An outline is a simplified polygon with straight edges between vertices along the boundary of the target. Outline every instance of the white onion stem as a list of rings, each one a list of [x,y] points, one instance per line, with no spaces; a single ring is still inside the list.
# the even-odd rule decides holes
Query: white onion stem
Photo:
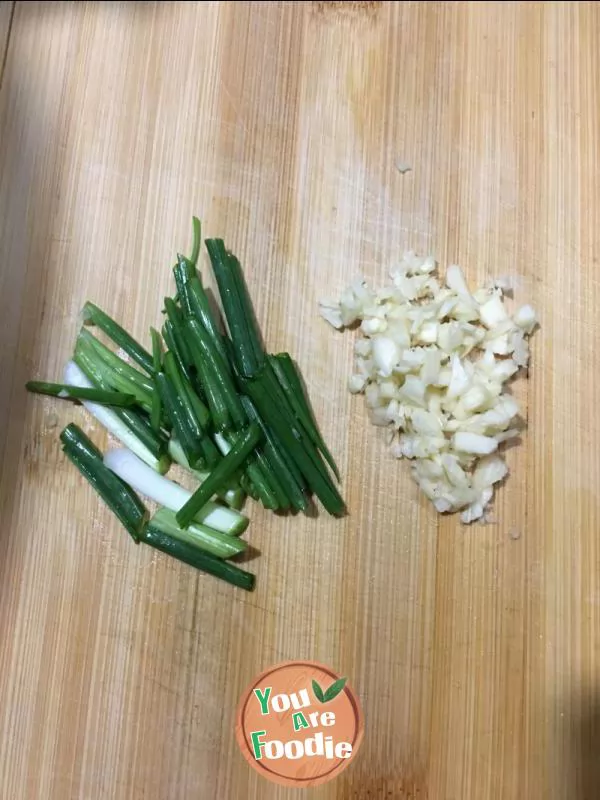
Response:
[[[92,416],[146,464],[158,472],[163,472],[161,463],[154,455],[134,434],[111,409],[97,403],[84,400],[80,402]],[[68,385],[83,388],[93,388],[93,385],[75,362],[69,360],[64,371],[63,382]]]

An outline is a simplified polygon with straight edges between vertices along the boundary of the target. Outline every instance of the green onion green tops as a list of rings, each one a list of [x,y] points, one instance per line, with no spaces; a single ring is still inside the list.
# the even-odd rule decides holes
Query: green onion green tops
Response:
[[[93,388],[71,386],[66,384],[32,381],[26,382],[26,389],[31,392],[65,399],[80,400],[85,400],[104,405],[119,407],[130,407],[136,403],[136,399],[133,395]]]
[[[139,541],[148,518],[148,513],[140,499],[131,488],[104,465],[102,454],[79,427],[71,423],[62,432],[60,436],[66,456],[70,459],[98,493],[113,512],[119,519],[135,541]]]
[[[119,347],[141,366],[146,372],[150,373],[153,367],[151,355],[126,331],[108,315],[94,304],[88,301],[83,308],[83,319],[86,324],[97,326]]]

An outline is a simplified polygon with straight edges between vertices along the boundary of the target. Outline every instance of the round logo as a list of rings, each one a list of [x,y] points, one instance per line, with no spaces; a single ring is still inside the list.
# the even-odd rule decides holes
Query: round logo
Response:
[[[236,738],[244,756],[251,766],[264,777],[276,783],[295,787],[320,785],[336,777],[354,758],[363,738],[364,723],[359,700],[345,678],[326,666],[313,661],[288,661],[272,667],[257,677],[244,693],[238,706],[236,722]]]

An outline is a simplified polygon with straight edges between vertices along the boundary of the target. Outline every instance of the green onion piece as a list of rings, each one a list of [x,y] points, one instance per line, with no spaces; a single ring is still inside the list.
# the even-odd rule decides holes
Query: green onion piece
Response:
[[[127,363],[109,348],[105,345],[84,327],[81,328],[76,342],[89,348],[90,352],[95,352],[102,361],[115,373],[125,378],[135,385],[149,393],[152,391],[152,385],[151,378],[141,372],[130,364]]]
[[[297,485],[301,487],[303,491],[308,490],[308,482],[297,465],[294,459],[282,441],[277,432],[272,425],[266,425],[263,419],[263,424],[267,429],[269,433],[269,437],[285,462],[287,469],[293,477]],[[274,401],[283,412],[287,414],[288,421],[290,425],[295,424],[295,420],[291,416],[291,411],[284,397],[280,397],[275,394],[276,399]],[[237,377],[238,382],[245,394],[243,397],[250,399],[250,380],[238,374]],[[301,439],[300,433],[296,431],[295,438]],[[265,381],[264,370],[261,374],[261,380]],[[255,407],[255,412],[262,421],[262,418]],[[329,479],[326,470],[325,475],[327,480]],[[278,386],[276,391],[281,392]],[[267,361],[266,368],[269,366]]]
[[[158,473],[163,474],[167,471],[170,464],[167,454],[167,440],[161,431],[157,433],[152,427],[151,422],[145,414],[127,409],[114,409],[114,412],[122,422],[146,447],[159,460]]]
[[[148,519],[148,512],[140,499],[134,491],[103,464],[102,454],[77,425],[71,423],[61,432],[60,436],[65,454],[75,465],[122,523],[136,542],[139,542]]]
[[[189,340],[191,354],[201,387],[206,397],[213,423],[218,432],[231,428],[231,419],[229,409],[224,395],[222,382],[212,363],[196,345],[195,340]]]
[[[278,496],[271,479],[271,472],[267,465],[257,459],[257,453],[253,453],[248,459],[245,468],[245,473],[254,492],[248,492],[255,499],[260,501],[266,509],[273,510],[277,510],[280,508]],[[223,433],[215,433],[215,440],[222,454],[226,455],[230,452],[233,445]],[[283,498],[283,504],[286,508],[286,498]]]
[[[208,423],[208,411],[199,400],[196,396],[196,402],[192,401],[192,396],[194,396],[194,390],[187,382],[184,376],[180,374],[175,358],[171,352],[167,351],[164,357],[164,371],[172,385],[177,395],[180,407],[185,415],[186,419],[186,424],[192,436],[198,439],[202,437],[203,431]],[[198,416],[196,412],[197,407],[201,409],[201,417]]]
[[[266,509],[275,510],[286,510],[290,508],[291,502],[287,493],[277,474],[273,469],[263,450],[264,443],[261,443],[247,461],[245,471],[256,490],[258,497]],[[223,434],[217,433],[215,439],[222,453],[226,455],[231,450],[232,444]]]
[[[182,370],[190,381],[190,369],[193,364],[193,362],[183,326],[184,318],[181,310],[172,298],[165,298],[164,300],[171,336],[175,343],[176,348],[179,360],[185,365],[185,370]]]
[[[151,428],[159,434],[161,428],[162,410],[162,402],[160,392],[155,388],[152,398],[152,405],[150,418]],[[155,373],[161,372],[162,366],[162,344],[160,336],[157,330],[151,327],[150,332],[151,332],[152,348],[153,369]]]
[[[105,381],[109,383],[115,389],[124,393],[133,394],[140,405],[150,413],[152,402],[152,393],[154,388],[151,379],[147,377],[130,365],[126,363],[83,327],[80,332],[76,343],[75,354],[84,353],[91,362],[96,362],[96,368],[103,373]]]
[[[317,447],[297,419],[293,409],[279,383],[270,362],[266,362],[264,371],[263,380],[269,385],[273,401],[279,405],[295,429],[297,438],[301,440],[306,453],[322,476],[324,481],[337,493],[337,490],[332,482],[327,468]]]
[[[60,439],[64,446],[68,446],[79,458],[91,461],[97,458],[103,465],[103,454],[82,430],[74,423],[69,423],[62,431],[60,435]]]
[[[246,497],[246,493],[239,484],[232,480],[219,491],[216,496],[232,509],[239,511],[243,508],[244,502]],[[197,470],[193,472],[201,483],[205,481],[209,477],[210,472],[202,470]]]
[[[89,301],[85,303],[83,310],[83,316],[84,324],[92,325],[98,327],[119,347],[125,352],[147,372],[151,374],[153,366],[152,358],[148,352],[125,330],[113,319],[97,306]]]
[[[176,515],[178,524],[185,528],[200,510],[231,476],[235,474],[248,458],[262,437],[260,427],[253,423],[243,432],[237,438],[230,451],[215,468],[203,484],[195,491],[191,497],[179,510]]]
[[[194,359],[202,360],[205,369],[206,379],[218,384],[219,392],[227,407],[234,428],[239,431],[247,425],[248,419],[240,400],[228,366],[210,336],[200,322],[193,318],[188,318],[185,323],[191,350]]]
[[[265,354],[260,331],[256,317],[254,307],[250,297],[241,265],[237,257],[233,253],[228,253],[230,269],[231,274],[235,282],[240,300],[246,316],[248,328],[250,333],[250,340],[253,347],[259,368],[263,365]]]
[[[251,592],[254,587],[255,579],[254,575],[230,563],[202,551],[186,542],[181,541],[159,530],[148,524],[142,534],[141,541],[163,552],[168,555],[200,570],[211,574],[231,584]]]
[[[280,479],[277,474],[273,469],[263,450],[260,446],[251,457],[260,469],[268,484],[275,499],[275,509],[284,511],[289,509],[291,505],[290,499]],[[270,504],[266,508],[273,508]]]
[[[206,431],[210,424],[211,420],[209,412],[197,395],[194,389],[178,371],[176,362],[171,353],[167,352],[164,360],[168,379],[173,390],[170,394],[172,400],[183,414],[178,420],[178,430],[182,430],[181,425],[186,428],[184,451],[196,453],[196,460],[192,462],[195,468],[205,465],[210,468],[214,467],[221,459],[218,451]]]
[[[195,268],[196,267],[199,259],[202,237],[201,239],[201,222],[197,217],[193,216],[192,218],[193,236],[193,240],[192,251],[189,259]]]
[[[205,462],[200,444],[202,431],[190,428],[190,420],[181,402],[175,387],[166,374],[161,372],[155,376],[156,386],[161,396],[162,405],[175,433],[183,448],[189,463],[195,468],[203,466]]]
[[[190,314],[189,307],[189,300],[187,294],[187,287],[191,279],[197,274],[193,263],[185,257],[179,254],[177,259],[177,263],[173,268],[173,273],[177,290],[176,296],[181,304],[183,310],[186,314]]]
[[[197,393],[195,388],[181,373],[181,385],[182,389],[185,394],[186,401],[191,407],[197,419],[199,425],[202,430],[207,430],[211,425],[211,417],[208,409]]]
[[[214,443],[208,434],[205,434],[201,440],[200,444],[205,462],[208,469],[212,470],[222,460],[219,452]]]
[[[185,529],[179,527],[176,521],[175,513],[169,509],[161,507],[152,518],[149,524],[160,531],[207,552],[221,559],[229,559],[245,551],[248,546],[246,541],[236,536],[230,536],[214,530],[204,525],[193,522]]]
[[[276,439],[281,443],[304,477],[312,491],[318,496],[326,510],[333,515],[342,515],[345,511],[345,503],[330,478],[318,452],[312,442],[303,434],[288,407],[275,377],[271,369],[267,369],[258,376],[245,382],[246,390],[263,420],[267,421]]]
[[[279,510],[279,501],[276,493],[263,468],[253,454],[248,460],[245,471],[256,493],[256,499],[260,501],[267,510]]]
[[[288,353],[280,353],[275,356],[268,356],[269,361],[280,385],[295,415],[314,444],[320,451],[332,470],[337,480],[340,481],[340,474],[334,459],[326,445],[317,425],[306,395],[299,371]]]
[[[223,335],[217,322],[206,291],[203,286],[199,275],[190,279],[188,286],[189,307],[190,309],[189,315],[193,316],[200,322],[210,335],[215,345],[226,361],[226,352],[223,343]]]
[[[188,381],[192,380],[190,369],[191,363],[191,359],[189,355],[188,349],[183,342],[180,332],[174,328],[169,319],[166,319],[162,329],[162,334],[168,349],[172,352],[176,358],[180,371],[185,375]]]
[[[242,488],[253,500],[258,501],[260,498],[258,493],[252,482],[247,474],[243,474],[240,478],[240,484]]]
[[[143,412],[137,409],[131,409],[115,407],[109,408],[91,408],[87,406],[90,411],[104,427],[146,463],[162,475],[168,470],[170,462],[166,454],[166,441],[162,432],[158,433],[152,429],[149,422]],[[98,388],[104,388],[104,384],[94,368],[90,366],[85,356],[80,353],[72,359],[87,379]],[[81,401],[85,404],[89,401]]]
[[[273,472],[279,479],[283,490],[288,498],[293,509],[299,511],[306,511],[309,506],[309,501],[304,491],[304,483],[300,474],[294,466],[290,469],[289,461],[279,447],[271,431],[265,424],[248,396],[242,396],[241,399],[249,418],[260,426],[264,436],[264,452]]]
[[[168,460],[166,456],[167,442],[162,433],[154,430],[144,413],[136,409],[113,408],[111,410],[121,424],[143,444],[160,463],[159,471],[162,475],[168,468]],[[86,354],[81,352],[76,354],[73,360],[91,382],[102,388],[108,385],[103,379],[102,374],[97,371],[97,363],[90,362]],[[112,433],[132,450],[131,442],[124,438],[117,432],[111,429]]]
[[[200,322],[211,338],[225,361],[227,360],[221,334],[217,323],[207,294],[202,284],[199,274],[193,271],[187,259],[180,258],[174,269],[175,280],[183,309],[186,315],[194,318]]]
[[[222,239],[207,239],[205,243],[209,254],[234,348],[236,362],[239,370],[243,375],[252,376],[258,373],[264,362],[264,352],[261,344],[260,335],[246,286],[237,262],[226,250]]]
[[[163,350],[161,337],[159,332],[155,328],[151,327],[150,329],[152,345],[152,363],[154,372],[160,372],[162,368]]]
[[[256,459],[250,458],[246,467],[246,472],[256,493],[256,499],[262,503],[265,509],[272,510],[279,510],[279,501],[276,493],[272,486],[266,477],[263,469]]]
[[[133,395],[93,388],[77,387],[64,384],[34,381],[30,381],[26,383],[26,389],[31,392],[56,397],[63,399],[86,400],[94,402],[102,405],[122,407],[130,407],[136,403],[136,399]]]
[[[153,395],[151,412],[150,417],[150,423],[152,428],[155,432],[159,433],[161,429],[162,407],[162,402],[160,394],[157,390]]]
[[[197,454],[194,468],[205,465],[209,468],[214,467],[221,459],[216,447],[206,432],[211,422],[209,411],[197,395],[194,389],[182,374],[178,372],[176,360],[171,353],[167,352],[164,359],[169,381],[177,397],[179,408],[183,411],[185,419],[180,420],[180,424],[185,424],[187,429],[186,440],[186,449]]]
[[[113,372],[102,360],[97,357],[96,353],[87,346],[77,344],[74,353],[73,360],[85,373],[89,380],[93,382],[97,388],[101,388],[106,391],[114,391],[112,379],[113,379]]]
[[[173,461],[193,474],[200,483],[204,482],[210,473],[206,471],[193,469],[188,462],[180,442],[175,438],[170,438],[168,446],[168,452]],[[231,508],[238,510],[242,508],[245,498],[245,492],[234,478],[233,479],[218,492],[216,496],[224,502]]]

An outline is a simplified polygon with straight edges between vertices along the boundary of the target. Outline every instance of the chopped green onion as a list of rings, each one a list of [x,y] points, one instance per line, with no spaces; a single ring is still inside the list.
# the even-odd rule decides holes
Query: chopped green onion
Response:
[[[80,353],[85,355],[92,363],[96,362],[97,369],[103,374],[104,380],[110,383],[113,388],[124,393],[129,393],[134,395],[140,405],[150,412],[152,404],[152,394],[154,389],[151,379],[130,365],[126,363],[84,328],[82,328],[78,337],[76,345],[76,355]]]
[[[210,336],[215,346],[225,361],[227,360],[221,334],[213,313],[208,296],[202,284],[199,274],[194,271],[187,259],[180,258],[174,269],[175,280],[183,309],[186,315],[195,319],[200,323]]]
[[[162,430],[158,431],[154,430],[144,411],[140,409],[117,408],[111,409],[123,424],[141,441],[156,458],[160,458],[166,454],[166,439]],[[98,362],[89,359],[87,354],[80,351],[75,354],[73,362],[69,362],[65,371],[65,383],[107,389],[111,386],[102,370],[98,370]],[[73,369],[72,364],[79,368],[77,372]],[[68,369],[71,377],[66,378]],[[135,449],[125,442],[130,449]],[[166,462],[165,471],[168,467],[168,461]],[[145,461],[144,457],[138,454]]]
[[[173,273],[177,290],[176,296],[181,305],[183,310],[186,314],[190,314],[189,307],[189,303],[187,295],[187,288],[189,281],[198,273],[193,263],[183,255],[179,254],[177,259],[177,263],[173,268]]]
[[[124,407],[130,407],[136,403],[136,399],[133,395],[93,388],[77,387],[64,384],[34,381],[30,381],[26,383],[26,389],[31,392],[56,397],[63,399],[84,400],[92,401],[102,405]]]
[[[95,352],[102,361],[115,373],[121,376],[148,393],[152,391],[152,385],[151,378],[126,362],[98,339],[89,331],[84,327],[80,329],[77,341],[77,344],[89,348],[89,352]]]
[[[160,468],[156,471],[163,475],[168,469],[170,463],[167,453],[167,448],[168,442],[162,430],[158,432],[152,428],[151,422],[145,414],[131,409],[114,409],[115,414],[123,423],[146,447],[159,461]],[[128,447],[127,442],[124,442]]]
[[[106,391],[114,391],[113,385],[111,381],[113,376],[111,371],[104,362],[97,358],[95,354],[85,347],[76,347],[73,360],[93,383],[95,387],[100,388]]]
[[[172,460],[191,473],[197,478],[200,483],[204,482],[210,473],[206,471],[194,469],[190,466],[180,443],[177,439],[171,438],[168,445],[168,451]],[[241,510],[245,497],[245,493],[241,487],[235,480],[231,480],[228,485],[223,487],[216,495],[219,499],[223,500],[228,506],[237,510]]]
[[[96,459],[103,462],[103,454],[94,444],[84,432],[74,423],[70,423],[61,431],[60,438],[64,446],[68,446],[80,459],[90,461]]]
[[[254,575],[230,563],[206,553],[187,543],[175,538],[148,524],[143,532],[141,541],[163,552],[168,555],[202,571],[209,573],[229,583],[249,591],[254,588],[255,579]]]
[[[248,545],[241,537],[227,535],[213,530],[204,525],[192,523],[185,529],[179,527],[173,511],[163,507],[157,511],[150,521],[150,525],[164,533],[223,559],[228,559],[238,555],[246,550]]]
[[[156,329],[151,328],[152,352],[153,369],[155,374],[162,370],[162,361],[163,357],[162,350],[162,344],[160,335]],[[155,386],[155,390],[152,397],[152,405],[150,419],[152,429],[159,434],[161,427],[162,411],[162,402],[160,393]]]
[[[201,233],[201,222],[197,217],[193,216],[192,218],[193,236],[193,240],[192,251],[189,259],[195,268],[198,262],[202,240]]]
[[[260,500],[266,509],[277,510],[280,508],[279,500],[272,481],[270,469],[263,462],[259,463],[256,452],[249,457],[245,466],[245,472],[254,491],[251,495],[255,500]],[[232,445],[223,433],[216,433],[214,439],[222,454],[226,455],[230,452]],[[283,504],[286,508],[286,502],[284,498]]]
[[[197,347],[195,341],[191,339],[189,341],[191,354],[201,387],[206,397],[213,423],[218,432],[231,428],[231,419],[228,405],[224,396],[222,383],[212,364],[201,349]]]
[[[176,330],[169,319],[166,319],[162,329],[162,334],[168,349],[172,352],[176,358],[180,371],[185,375],[188,381],[192,380],[190,368],[192,364],[187,347],[179,330]]]
[[[239,371],[246,376],[256,375],[264,363],[264,351],[261,344],[260,335],[246,286],[236,259],[227,252],[222,239],[207,239],[205,243],[211,260],[230,334],[233,342],[236,361]]]
[[[169,460],[164,451],[165,445],[143,420],[140,414],[132,409],[110,408],[85,400],[81,402],[93,417],[141,459],[153,469],[162,474],[166,472],[169,466]],[[80,387],[91,388],[92,384],[85,372],[78,363],[70,362],[65,366],[64,377],[65,384]]]
[[[162,402],[160,394],[157,390],[153,396],[150,420],[152,429],[157,433],[159,433],[161,429],[162,407]]]
[[[180,406],[186,418],[186,423],[191,434],[198,439],[202,437],[203,431],[209,423],[209,415],[207,410],[196,395],[193,389],[188,383],[183,375],[180,374],[175,357],[170,351],[167,351],[164,357],[164,371],[172,385],[178,397]],[[196,412],[200,410],[200,415]]]
[[[98,307],[94,304],[88,301],[84,306],[83,311],[83,318],[85,324],[97,326],[119,347],[143,368],[148,373],[152,373],[152,358],[148,352],[125,330],[113,319]]]
[[[239,484],[232,480],[229,484],[226,485],[215,495],[231,508],[240,511],[243,507],[246,494]],[[209,477],[210,472],[203,470],[197,470],[194,472],[200,483],[204,482]]]
[[[240,430],[247,425],[248,419],[240,400],[228,366],[210,336],[200,322],[193,318],[188,318],[185,323],[189,339],[191,351],[196,364],[202,360],[207,381],[218,384],[219,392],[225,403],[235,429]],[[197,349],[198,355],[194,355]]]
[[[185,395],[185,401],[189,404],[201,430],[207,430],[211,425],[211,417],[208,409],[197,393],[195,387],[185,377],[181,372],[180,377],[181,389]],[[175,371],[179,364],[175,362],[170,368]],[[177,388],[180,385],[178,381]]]
[[[265,454],[274,474],[278,476],[282,488],[294,510],[305,511],[309,506],[309,502],[304,490],[304,484],[300,475],[295,467],[291,468],[285,456],[277,445],[275,438],[258,413],[250,398],[242,395],[241,399],[249,418],[260,426],[265,440],[263,445]]]
[[[205,463],[208,467],[214,467],[220,460],[219,454],[211,439],[206,432],[211,420],[208,410],[197,395],[194,389],[184,376],[178,372],[176,360],[169,351],[165,356],[165,369],[167,370],[168,386],[163,386],[161,390],[163,393],[168,390],[168,403],[177,420],[177,430],[181,432],[184,448],[187,452],[196,454],[190,462],[196,469]]]
[[[160,372],[162,368],[163,351],[161,337],[159,332],[155,328],[151,327],[150,329],[152,344],[152,360],[153,372]]]
[[[187,526],[215,492],[219,490],[222,486],[244,463],[250,455],[262,437],[261,429],[253,422],[247,429],[238,436],[230,451],[216,467],[203,484],[196,490],[192,496],[177,513],[177,523],[183,527]]]
[[[191,492],[165,477],[158,475],[131,452],[124,449],[109,450],[104,457],[104,464],[133,488],[161,505],[175,511],[181,509],[192,496]],[[233,509],[209,501],[194,517],[194,521],[226,534],[237,535],[245,530],[248,524],[248,518]]]
[[[291,357],[288,353],[280,353],[275,356],[269,356],[269,361],[280,385],[294,413],[315,445],[320,451],[332,470],[338,481],[340,480],[340,474],[336,464],[320,433],[307,399],[299,372]]]
[[[202,452],[208,469],[212,469],[221,461],[221,457],[217,448],[208,434],[205,434],[201,441]]]
[[[319,498],[328,512],[333,515],[342,515],[345,511],[344,502],[329,476],[318,452],[310,439],[303,435],[294,417],[289,411],[285,398],[280,397],[282,392],[271,369],[265,369],[260,375],[245,382],[246,390],[263,420],[265,420],[272,431],[276,440],[282,444],[312,489]]]
[[[122,523],[137,543],[140,539],[148,518],[148,512],[134,491],[104,465],[102,454],[76,424],[69,424],[62,432],[60,436],[65,454],[76,466]]]
[[[289,420],[296,430],[296,437],[302,441],[303,447],[306,453],[310,458],[313,464],[320,473],[325,483],[331,487],[335,493],[339,495],[338,491],[331,479],[330,475],[319,451],[317,447],[308,435],[294,413],[294,411],[280,385],[270,362],[267,361],[262,379],[270,387],[271,397],[278,406],[282,409],[284,414]]]
[[[280,479],[277,474],[273,469],[263,450],[260,446],[251,457],[261,470],[262,475],[264,475],[275,499],[275,509],[284,511],[289,509],[291,505],[290,499]]]
[[[162,372],[155,376],[156,387],[160,394],[163,407],[168,418],[183,448],[189,463],[195,468],[205,463],[201,443],[202,433],[201,429],[190,427],[190,419],[174,384],[166,374]]]
[[[254,485],[250,479],[247,472],[240,477],[240,484],[242,488],[253,500],[258,501],[261,499]]]

